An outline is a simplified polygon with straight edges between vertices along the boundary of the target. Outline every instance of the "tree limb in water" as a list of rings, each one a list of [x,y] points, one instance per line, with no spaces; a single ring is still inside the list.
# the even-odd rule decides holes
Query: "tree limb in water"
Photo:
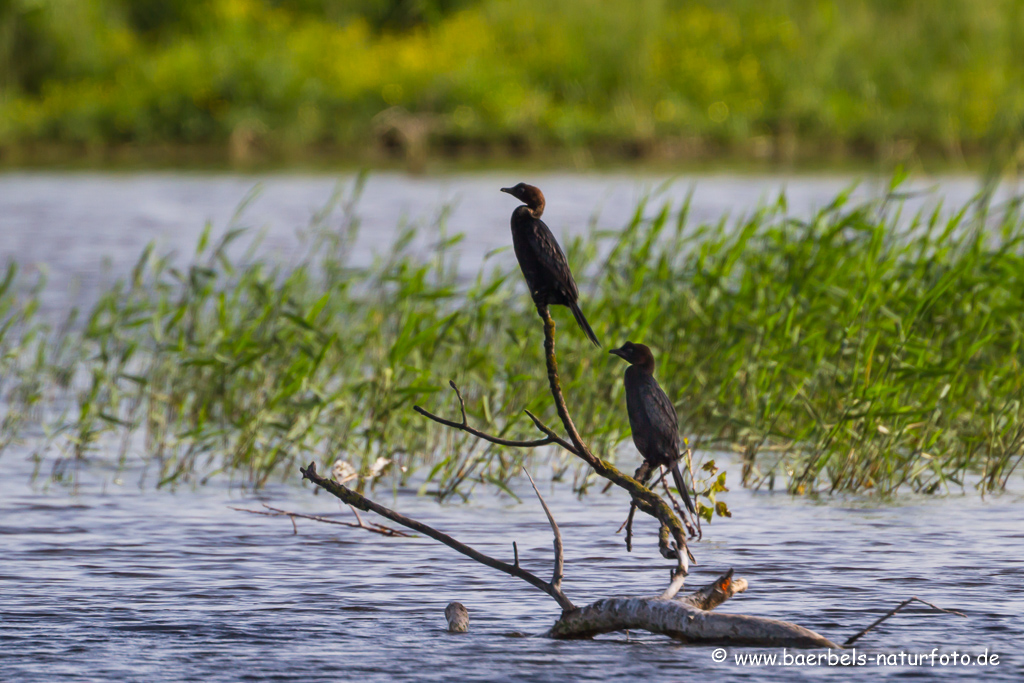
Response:
[[[713,613],[713,609],[730,597],[747,589],[747,581],[733,578],[731,569],[716,581],[682,598],[672,598],[671,588],[657,597],[628,597],[604,599],[561,617],[548,633],[549,637],[560,639],[589,638],[602,633],[638,629],[663,634],[688,643],[824,648],[841,648],[830,640],[808,629],[785,621],[744,615]]]
[[[328,524],[340,525],[355,528],[359,528],[386,536],[410,537],[409,533],[375,523],[365,524],[354,508],[353,511],[357,519],[356,523],[332,519],[320,516],[286,511],[263,504],[267,511],[254,510],[229,506],[229,509],[252,514],[276,517],[285,516],[289,517],[293,525],[293,533],[297,534],[296,518],[301,518]]]
[[[561,590],[564,569],[563,547],[560,529],[531,476],[527,473],[553,530],[555,563],[550,583],[520,567],[517,544],[513,543],[514,565],[492,558],[431,527],[375,503],[342,484],[319,476],[314,463],[301,470],[302,476],[357,509],[375,513],[440,542],[482,564],[521,579],[552,597],[562,609],[562,614],[546,635],[558,639],[586,638],[603,633],[635,629],[661,633],[685,642],[839,648],[834,642],[803,627],[788,622],[752,616],[714,613],[713,609],[732,596],[747,589],[747,581],[735,578],[731,569],[714,582],[679,599],[692,557],[686,545],[687,528],[670,505],[651,488],[647,487],[592,453],[576,428],[562,395],[555,353],[555,324],[546,305],[536,306],[544,325],[545,355],[550,390],[560,421],[569,439],[562,437],[527,410],[527,414],[544,437],[533,441],[514,441],[489,434],[469,426],[464,401],[454,381],[449,383],[459,399],[461,423],[441,418],[416,405],[415,410],[429,419],[501,446],[531,448],[556,444],[586,462],[596,474],[629,493],[631,504],[627,528],[627,546],[631,540],[633,510],[639,510],[659,520],[659,548],[663,557],[676,560],[667,589],[654,597],[612,597],[578,609]]]
[[[929,602],[920,599],[915,596],[903,601],[893,609],[845,641],[843,647],[849,647],[861,637],[889,618],[897,613],[914,601],[927,605],[937,611],[954,614],[966,618],[967,615],[958,611],[940,608]]]
[[[509,564],[486,555],[427,525],[400,514],[368,499],[356,492],[331,480],[318,476],[314,462],[306,468],[300,468],[303,477],[324,489],[344,502],[366,512],[373,512],[392,521],[436,540],[480,563],[525,581],[552,597],[564,611],[575,610],[575,606],[566,596],[558,585],[543,580],[515,564]],[[556,568],[560,568],[562,564],[561,556],[556,556]],[[561,551],[560,537],[555,550]]]
[[[640,629],[663,634],[687,642],[738,644],[799,647],[839,647],[826,638],[797,625],[777,620],[750,616],[712,613],[713,608],[747,588],[746,580],[733,578],[731,570],[714,582],[682,598],[675,597],[683,586],[686,574],[678,567],[672,572],[670,584],[662,594],[654,597],[625,597],[604,599],[578,609],[561,590],[561,581],[564,570],[563,547],[559,527],[531,477],[531,481],[551,526],[554,535],[555,565],[550,583],[515,564],[509,564],[488,556],[427,525],[393,511],[332,480],[321,477],[312,463],[301,471],[304,477],[350,505],[368,512],[373,512],[442,543],[475,561],[523,580],[554,598],[562,610],[561,616],[547,633],[549,637],[560,639],[587,638],[603,633]]]

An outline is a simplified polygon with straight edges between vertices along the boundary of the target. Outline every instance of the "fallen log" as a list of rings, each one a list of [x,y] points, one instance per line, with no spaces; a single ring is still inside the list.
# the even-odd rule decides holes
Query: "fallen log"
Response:
[[[590,638],[600,634],[628,630],[643,630],[664,635],[686,643],[842,649],[837,644],[811,630],[789,622],[755,616],[715,613],[710,610],[733,595],[747,589],[747,582],[742,579],[732,579],[732,569],[722,577],[696,592],[681,598],[667,598],[663,596],[606,598],[563,615],[546,635],[558,639]]]

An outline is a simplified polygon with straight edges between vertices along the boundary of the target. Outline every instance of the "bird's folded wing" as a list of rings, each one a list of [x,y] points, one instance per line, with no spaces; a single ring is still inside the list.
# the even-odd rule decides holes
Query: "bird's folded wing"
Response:
[[[578,299],[578,289],[571,272],[566,258],[561,248],[548,227],[540,219],[534,219],[531,227],[534,238],[530,241],[538,261],[546,271],[556,278],[559,285],[564,288],[563,293],[573,300]]]
[[[648,419],[660,439],[665,441],[661,444],[666,456],[675,460],[679,451],[678,417],[673,404],[666,394],[656,382],[644,383],[640,388],[642,405],[646,408]]]

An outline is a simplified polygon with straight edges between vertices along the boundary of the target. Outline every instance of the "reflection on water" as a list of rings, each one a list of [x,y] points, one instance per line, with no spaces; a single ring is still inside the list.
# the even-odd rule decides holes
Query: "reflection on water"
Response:
[[[588,643],[516,637],[543,632],[556,618],[556,604],[539,592],[424,539],[388,539],[349,529],[300,521],[297,536],[287,521],[234,513],[226,506],[267,501],[302,513],[340,513],[337,501],[293,484],[273,487],[256,498],[215,484],[174,494],[114,485],[112,475],[94,471],[76,492],[30,485],[30,466],[23,451],[8,450],[0,462],[0,681],[176,681],[609,680],[787,680],[830,675],[826,668],[739,668],[731,661],[712,663],[710,647],[679,645],[659,636],[609,635]],[[855,668],[840,675],[864,682],[894,678],[1022,680],[1021,635],[1024,630],[1024,532],[1019,494],[931,499],[906,495],[898,504],[837,499],[819,501],[735,489],[727,495],[734,517],[706,527],[690,585],[700,585],[730,566],[751,582],[750,590],[719,609],[794,620],[840,642],[911,594],[969,614],[965,619],[912,607],[858,642],[860,652],[993,651],[1002,657],[998,667]],[[224,226],[254,178],[153,175],[0,175],[0,253],[24,263],[47,263],[52,276],[47,307],[56,312],[92,295],[104,279],[104,257],[113,273],[124,273],[151,238],[188,255],[206,219]],[[640,523],[635,553],[626,555],[618,528],[628,504],[619,492],[576,500],[565,483],[544,490],[566,536],[566,592],[578,605],[608,595],[659,593],[669,574],[647,519]],[[403,219],[427,220],[445,200],[456,201],[449,230],[467,232],[464,263],[476,264],[487,251],[507,244],[507,220],[513,206],[496,189],[519,179],[495,175],[438,179],[372,176],[360,207],[364,227],[355,258],[364,263],[390,243]],[[467,505],[442,507],[403,490],[394,505],[498,557],[512,558],[511,542],[518,541],[523,564],[543,575],[550,569],[550,533],[543,514],[527,489],[522,504],[481,494]],[[641,193],[659,182],[604,176],[535,178],[549,196],[548,220],[557,233],[583,231],[596,209],[606,227],[625,223]],[[849,179],[722,178],[700,179],[692,210],[699,221],[747,211],[786,185],[794,214],[827,204]],[[242,223],[267,227],[265,248],[288,256],[296,249],[295,232],[330,195],[334,179],[276,176],[263,179],[265,192],[243,215]],[[447,635],[442,609],[456,599],[472,612],[469,635]],[[964,202],[976,188],[970,180],[943,181],[943,196],[950,206]],[[689,186],[684,178],[667,192],[680,202]]]

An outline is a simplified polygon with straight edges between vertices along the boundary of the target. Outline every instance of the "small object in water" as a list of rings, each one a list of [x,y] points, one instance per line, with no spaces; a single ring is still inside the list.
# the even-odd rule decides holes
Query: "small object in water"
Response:
[[[469,620],[468,610],[459,602],[451,602],[445,609],[445,615],[448,622],[448,631],[452,633],[463,633],[468,632]]]

